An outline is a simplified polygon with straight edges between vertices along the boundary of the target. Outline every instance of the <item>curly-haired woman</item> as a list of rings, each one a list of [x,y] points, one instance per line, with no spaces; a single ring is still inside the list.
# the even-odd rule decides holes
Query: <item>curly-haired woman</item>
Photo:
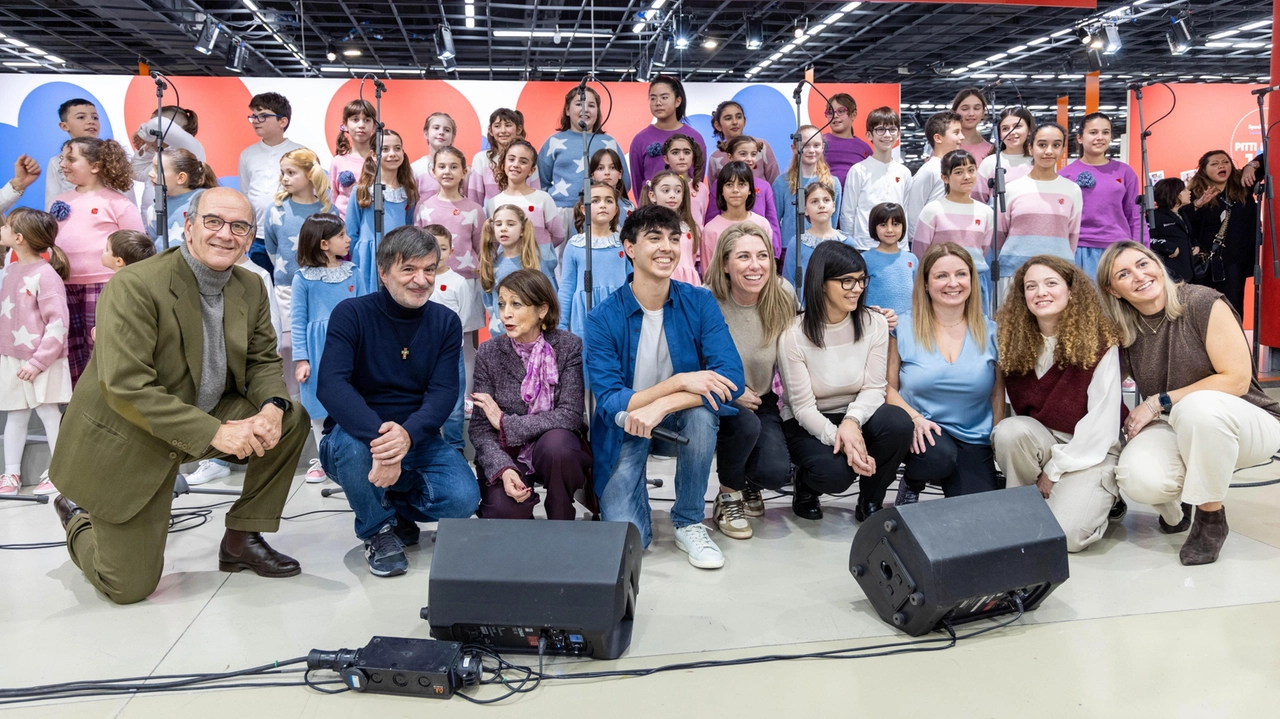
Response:
[[[1078,552],[1104,536],[1110,510],[1122,507],[1114,473],[1120,450],[1119,431],[1124,411],[1121,392],[1118,330],[1103,313],[1098,297],[1085,271],[1058,256],[1042,255],[1029,259],[1015,274],[1008,297],[999,311],[997,337],[1000,365],[1014,415],[1002,420],[992,432],[993,451],[1010,487],[1036,484],[1066,534],[1068,552]],[[1015,295],[1014,288],[1022,288],[1022,296]]]

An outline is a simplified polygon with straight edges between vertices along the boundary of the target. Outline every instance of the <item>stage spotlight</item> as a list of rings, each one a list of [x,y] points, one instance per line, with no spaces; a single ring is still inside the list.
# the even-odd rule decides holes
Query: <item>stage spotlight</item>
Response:
[[[682,17],[678,16],[673,19],[673,28],[672,33],[676,49],[681,50],[687,49],[690,44],[690,37],[689,27]]]
[[[227,50],[225,68],[230,71],[238,73],[243,72],[244,63],[247,51],[243,41],[237,38],[232,38]]]
[[[1172,55],[1183,55],[1190,50],[1194,42],[1194,32],[1189,15],[1181,13],[1172,20],[1172,29],[1166,35],[1170,50]]]
[[[1097,48],[1091,46],[1086,51],[1086,55],[1088,66],[1090,72],[1099,72],[1109,66],[1109,59]]]
[[[456,50],[453,39],[451,30],[448,25],[440,25],[437,29],[435,35],[435,42],[437,53],[437,57],[442,60],[453,59],[456,55]]]
[[[764,39],[764,33],[763,20],[760,18],[748,18],[746,21],[746,46],[748,50],[757,50],[762,47]]]
[[[1074,31],[1081,44],[1088,46],[1092,43],[1092,35],[1086,27],[1082,26],[1077,26]]]
[[[1103,53],[1109,55],[1116,54],[1122,47],[1122,41],[1117,27],[1113,24],[1103,25],[1103,34],[1105,38]]]
[[[456,72],[457,68],[457,65],[455,57],[451,56],[446,58],[440,58],[445,72]]]
[[[216,41],[221,30],[220,25],[207,17],[201,29],[195,49],[199,52],[206,55],[211,55],[216,45]]]
[[[337,54],[334,47],[331,43],[326,43],[326,57],[329,62],[334,62],[337,58]]]

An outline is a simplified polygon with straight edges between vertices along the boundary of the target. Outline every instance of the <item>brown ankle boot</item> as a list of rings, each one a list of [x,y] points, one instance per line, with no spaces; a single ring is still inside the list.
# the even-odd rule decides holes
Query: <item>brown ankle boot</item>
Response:
[[[1229,532],[1224,506],[1216,511],[1210,512],[1197,508],[1189,534],[1180,552],[1180,562],[1186,566],[1214,563]]]

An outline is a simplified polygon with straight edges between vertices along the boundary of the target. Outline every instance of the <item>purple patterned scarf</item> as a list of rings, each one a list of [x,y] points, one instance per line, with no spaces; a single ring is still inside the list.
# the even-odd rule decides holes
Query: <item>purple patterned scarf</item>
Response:
[[[521,398],[526,404],[530,415],[547,411],[553,408],[555,387],[559,380],[556,353],[543,335],[539,334],[538,338],[530,343],[521,343],[511,339],[511,344],[526,367],[526,375],[521,385]],[[517,460],[526,467],[528,473],[533,473],[532,458],[532,442],[521,447]]]

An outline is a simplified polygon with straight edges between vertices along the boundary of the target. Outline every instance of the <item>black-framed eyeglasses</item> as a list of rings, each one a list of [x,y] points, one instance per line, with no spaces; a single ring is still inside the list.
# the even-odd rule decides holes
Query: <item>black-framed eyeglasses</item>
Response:
[[[889,126],[881,126],[873,129],[872,133],[876,136],[891,136],[898,135],[901,128]]]
[[[254,231],[254,225],[248,222],[239,220],[229,222],[221,217],[211,214],[200,215],[201,221],[205,229],[214,232],[218,232],[226,225],[230,225],[231,232],[234,236],[243,237],[248,236]]]
[[[863,277],[853,278],[849,277],[833,278],[826,280],[832,282],[838,282],[844,291],[850,291],[856,286],[862,289],[867,287],[870,277],[864,275]]]
[[[246,117],[251,124],[257,124],[265,122],[268,118],[283,119],[284,115],[265,113],[261,114],[251,114]]]

